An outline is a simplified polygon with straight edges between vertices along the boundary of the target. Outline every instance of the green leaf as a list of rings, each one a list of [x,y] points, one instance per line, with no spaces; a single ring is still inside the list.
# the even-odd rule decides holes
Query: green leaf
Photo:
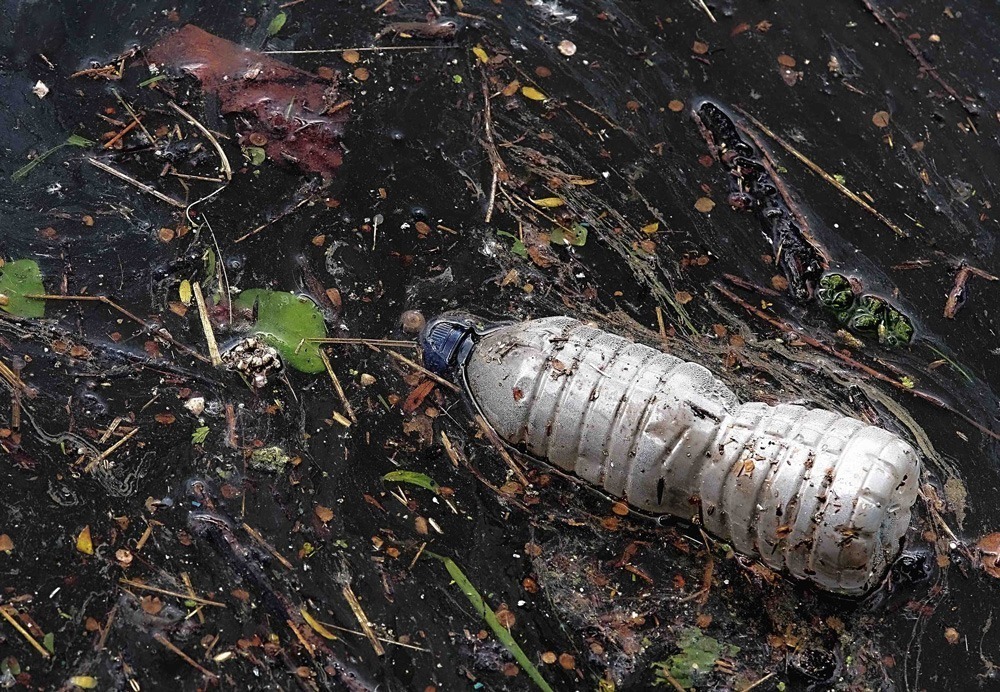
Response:
[[[54,632],[50,632],[45,634],[43,638],[43,645],[49,652],[53,654],[55,653],[54,646]]]
[[[551,232],[550,237],[550,243],[560,245],[570,245],[579,247],[586,244],[588,231],[586,227],[580,224],[574,224],[572,228],[558,227]]]
[[[73,134],[68,137],[65,143],[67,145],[79,147],[87,147],[95,144],[96,143],[79,135]]]
[[[157,82],[168,78],[167,74],[160,74],[149,78],[143,81],[138,84],[139,87],[143,87],[148,86]]]
[[[287,14],[284,12],[280,12],[272,19],[268,26],[267,30],[268,36],[274,36],[282,30],[287,20]]]
[[[206,440],[211,429],[207,426],[202,426],[195,429],[192,434],[192,444],[203,444]]]
[[[252,165],[257,166],[261,165],[266,159],[266,153],[263,148],[254,146],[244,146],[243,149],[244,156],[250,161]]]
[[[45,290],[40,269],[34,260],[24,259],[11,262],[0,267],[0,296],[4,296],[7,300],[0,299],[0,309],[18,317],[39,318],[44,317],[45,301],[41,299],[26,298],[25,295],[44,294]]]
[[[528,255],[525,244],[520,240],[516,240],[513,244],[511,248],[511,252],[523,258],[527,258]]]
[[[308,299],[291,293],[257,289],[243,291],[234,302],[234,307],[246,309],[256,309],[257,319],[254,330],[278,351],[286,364],[302,372],[317,373],[325,369],[319,354],[319,345],[304,339],[322,338],[326,336],[326,329],[322,315],[316,305]]]
[[[415,485],[432,491],[437,495],[440,487],[437,482],[425,474],[418,472],[401,470],[388,473],[383,476],[384,481],[407,483]]]
[[[425,555],[435,558],[443,562],[450,576],[466,596],[475,610],[484,620],[497,638],[508,650],[534,683],[544,692],[554,692],[550,686],[533,663],[520,647],[509,631],[499,622],[494,611],[484,600],[477,590],[454,561],[449,558],[425,551]]]

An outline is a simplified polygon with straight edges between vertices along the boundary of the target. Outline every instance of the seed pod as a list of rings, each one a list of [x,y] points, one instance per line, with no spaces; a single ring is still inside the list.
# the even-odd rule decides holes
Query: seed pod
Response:
[[[895,434],[836,413],[793,405],[740,404],[734,394],[705,368],[562,316],[484,328],[468,317],[444,316],[430,322],[421,335],[425,364],[439,373],[456,366],[473,406],[506,442],[584,479],[643,511],[700,521],[710,533],[732,544],[735,550],[833,592],[859,596],[878,583],[900,549],[917,491],[919,459],[911,446]]]

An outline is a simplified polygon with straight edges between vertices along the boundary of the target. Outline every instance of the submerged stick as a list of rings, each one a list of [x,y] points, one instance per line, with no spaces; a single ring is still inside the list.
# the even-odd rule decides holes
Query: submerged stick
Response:
[[[157,641],[177,655],[190,665],[212,679],[217,680],[218,676],[204,667],[175,645],[161,633],[158,632],[153,635]]]
[[[0,606],[0,614],[45,658],[50,658],[50,652],[41,645],[9,612],[13,609],[8,605]]]
[[[114,168],[94,158],[88,158],[87,161],[95,167],[117,177],[147,193],[175,207],[186,209],[187,205],[183,202],[161,192],[151,186],[141,182]]]
[[[217,367],[221,365],[222,361],[212,325],[209,318],[206,304],[201,287],[199,282],[193,282],[192,288],[197,304],[200,320],[207,344],[212,365]]]
[[[442,385],[456,392],[460,392],[460,388],[452,382],[445,379],[434,373],[421,365],[391,349],[386,349],[389,356],[411,368],[418,371]]]
[[[812,171],[834,187],[849,199],[857,204],[874,216],[901,238],[907,238],[910,234],[903,230],[888,218],[848,188],[762,123],[740,107],[734,105],[733,108],[755,125],[759,129]]]
[[[380,657],[385,656],[385,650],[375,633],[361,605],[349,584],[344,584],[342,590],[344,596],[352,610],[361,628],[365,635],[369,640],[376,654]]]
[[[318,351],[322,362],[337,394],[340,399],[346,413],[351,422],[356,424],[358,421],[353,409],[345,393],[337,376],[334,371],[327,355],[321,347]]]

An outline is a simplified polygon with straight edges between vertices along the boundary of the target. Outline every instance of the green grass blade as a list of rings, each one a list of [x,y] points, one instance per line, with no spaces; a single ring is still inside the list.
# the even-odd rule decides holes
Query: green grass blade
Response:
[[[450,558],[425,551],[425,555],[435,558],[443,562],[452,579],[459,587],[466,596],[476,611],[485,621],[499,641],[507,648],[537,687],[545,692],[553,692],[551,687],[515,640],[509,631],[499,623],[494,612],[455,562]]]

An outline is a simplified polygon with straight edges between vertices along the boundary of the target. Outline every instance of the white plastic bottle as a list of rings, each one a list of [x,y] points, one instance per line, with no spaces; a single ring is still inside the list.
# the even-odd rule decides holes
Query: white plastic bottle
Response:
[[[483,328],[470,316],[444,315],[428,323],[421,335],[426,366],[440,373],[455,367],[473,404],[504,441],[586,480],[646,512],[697,520],[710,532],[744,554],[837,594],[860,595],[877,585],[900,550],[917,492],[921,465],[914,449],[896,434],[840,414],[793,405],[740,404],[731,391],[703,367],[562,316]]]

